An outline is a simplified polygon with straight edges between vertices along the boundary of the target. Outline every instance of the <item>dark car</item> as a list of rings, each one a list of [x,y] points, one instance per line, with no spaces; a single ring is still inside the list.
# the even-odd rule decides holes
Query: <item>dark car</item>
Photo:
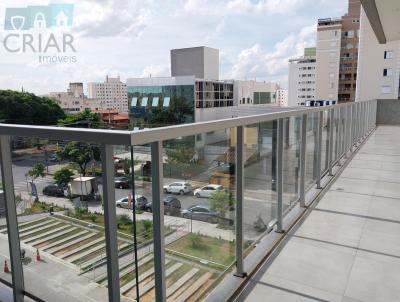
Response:
[[[53,184],[46,186],[43,190],[43,194],[48,196],[59,197],[63,197],[65,196],[64,192],[64,188],[59,186],[55,184]]]
[[[181,201],[176,198],[172,196],[166,196],[164,199],[164,212],[166,215],[179,216],[180,216],[181,210]],[[151,212],[153,211],[153,207],[152,202],[148,202],[145,208],[146,211]]]
[[[143,210],[145,210],[145,206],[147,205],[148,201],[146,197],[142,195],[136,195],[135,198],[135,205],[136,209]],[[122,208],[129,208],[129,201],[128,203],[129,198],[127,196],[116,201],[116,206]]]
[[[203,221],[211,223],[217,223],[219,219],[220,214],[218,212],[212,211],[208,205],[193,205],[188,208],[184,210],[181,211],[182,217],[184,218]]]
[[[124,189],[129,189],[131,186],[131,180],[129,178],[125,177],[115,177],[114,182],[115,184],[115,188]]]

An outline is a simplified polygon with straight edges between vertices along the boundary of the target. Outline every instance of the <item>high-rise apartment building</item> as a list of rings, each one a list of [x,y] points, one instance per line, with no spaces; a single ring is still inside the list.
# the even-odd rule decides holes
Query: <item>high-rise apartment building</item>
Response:
[[[311,48],[305,48],[304,53],[302,57],[289,60],[289,82],[288,97],[287,106],[298,106],[302,104],[307,100],[315,100],[316,80],[316,47]]]
[[[354,101],[356,88],[359,32],[360,20],[360,0],[348,0],[348,10],[347,14],[339,18],[327,18],[318,20],[317,35],[317,50],[316,57],[317,63],[316,86],[316,98],[326,100],[337,100],[340,102],[347,102]]]
[[[395,40],[380,44],[371,26],[371,25],[363,8],[361,14],[360,42],[359,51],[356,101],[364,101],[374,99],[398,99],[400,86],[399,80],[400,66],[400,40]]]
[[[282,107],[287,107],[288,105],[288,90],[286,89],[278,89],[276,92],[277,104]]]
[[[88,97],[91,99],[96,99],[105,101],[107,109],[115,109],[119,111],[126,112],[128,111],[128,103],[127,88],[126,84],[120,81],[120,77],[112,78],[107,76],[105,82],[99,83],[92,82],[87,84],[88,88]]]

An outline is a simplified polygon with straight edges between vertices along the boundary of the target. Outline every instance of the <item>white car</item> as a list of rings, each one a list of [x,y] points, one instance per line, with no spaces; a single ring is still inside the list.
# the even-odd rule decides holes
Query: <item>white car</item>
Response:
[[[190,183],[186,182],[174,182],[170,184],[163,186],[163,189],[165,193],[174,193],[178,194],[183,195],[192,191],[192,187]]]
[[[210,184],[209,184],[205,186],[197,189],[194,192],[194,196],[199,197],[197,198],[204,197],[210,197],[211,194],[217,191],[219,191],[223,189],[222,185]]]

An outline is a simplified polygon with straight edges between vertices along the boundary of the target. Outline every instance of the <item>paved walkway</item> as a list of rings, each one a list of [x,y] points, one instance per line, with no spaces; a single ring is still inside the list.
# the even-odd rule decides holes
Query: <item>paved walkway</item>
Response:
[[[400,127],[383,126],[377,129],[324,197],[295,233],[291,235],[277,257],[269,264],[265,263],[238,301],[278,301],[283,302],[292,301],[385,302],[400,301]]]

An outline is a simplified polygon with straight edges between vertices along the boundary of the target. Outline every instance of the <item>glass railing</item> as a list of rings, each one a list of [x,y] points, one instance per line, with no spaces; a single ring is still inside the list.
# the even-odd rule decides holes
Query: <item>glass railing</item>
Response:
[[[61,295],[65,301],[114,301],[127,300],[150,301],[200,301],[211,293],[226,275],[245,276],[244,264],[261,239],[273,230],[281,233],[286,218],[293,208],[306,202],[305,194],[310,190],[323,187],[321,180],[332,175],[335,165],[341,165],[349,153],[375,127],[376,101],[371,101],[316,108],[310,108],[208,122],[137,131],[119,131],[79,129],[0,124],[2,186],[4,203],[0,228],[2,274],[0,278],[14,288],[15,301],[22,301],[25,292],[45,301],[57,301]]]

